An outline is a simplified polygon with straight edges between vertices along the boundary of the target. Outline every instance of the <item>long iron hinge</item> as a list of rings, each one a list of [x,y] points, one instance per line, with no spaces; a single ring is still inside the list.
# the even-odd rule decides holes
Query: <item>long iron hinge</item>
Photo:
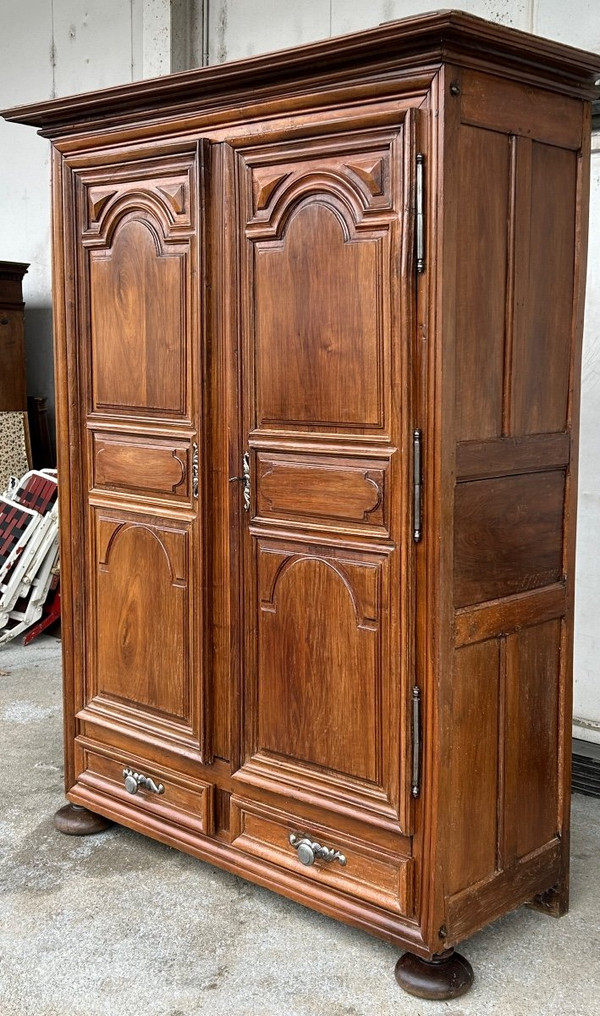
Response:
[[[413,433],[413,536],[414,542],[420,542],[422,538],[422,431],[416,428]]]
[[[425,233],[424,210],[424,155],[420,153],[416,157],[416,270],[419,274],[425,272]]]
[[[412,795],[416,799],[420,793],[420,769],[421,747],[421,695],[420,690],[416,685],[413,687],[412,700],[412,705],[413,709],[412,716]]]

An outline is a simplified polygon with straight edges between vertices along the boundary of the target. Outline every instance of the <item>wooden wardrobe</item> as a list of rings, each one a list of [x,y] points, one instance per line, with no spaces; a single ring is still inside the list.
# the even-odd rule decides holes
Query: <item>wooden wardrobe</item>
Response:
[[[89,832],[115,820],[405,948],[397,979],[415,994],[446,999],[467,989],[473,972],[452,947],[498,916],[528,901],[556,916],[567,910],[574,555],[580,355],[584,289],[591,100],[600,58],[456,12],[440,12],[275,54],[10,110],[7,118],[37,127],[53,143],[54,291],[60,462],[67,805],[57,819],[63,831]]]

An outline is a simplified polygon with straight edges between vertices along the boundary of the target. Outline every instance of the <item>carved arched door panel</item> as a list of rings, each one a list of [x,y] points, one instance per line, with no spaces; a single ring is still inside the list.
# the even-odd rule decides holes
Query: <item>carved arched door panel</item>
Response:
[[[345,811],[389,830],[410,832],[410,775],[402,762],[409,745],[411,551],[408,500],[412,320],[409,271],[412,237],[405,213],[410,185],[411,117],[398,125],[245,148],[235,153],[241,221],[239,277],[244,291],[241,314],[243,430],[250,461],[253,491],[245,531],[245,642],[243,650],[243,744],[237,777],[252,796],[255,787],[335,812]]]
[[[88,661],[79,695],[79,733],[112,747],[133,745],[144,736],[157,752],[176,752],[197,763],[207,757],[203,648],[207,612],[203,597],[205,582],[204,486],[199,471],[207,463],[210,441],[205,427],[202,347],[205,343],[206,292],[201,283],[205,270],[204,236],[207,229],[198,209],[205,206],[207,143],[190,143],[125,150],[107,160],[102,152],[79,159],[72,169],[77,193],[78,332],[74,337],[84,410],[81,418],[83,547],[87,564],[83,638]]]

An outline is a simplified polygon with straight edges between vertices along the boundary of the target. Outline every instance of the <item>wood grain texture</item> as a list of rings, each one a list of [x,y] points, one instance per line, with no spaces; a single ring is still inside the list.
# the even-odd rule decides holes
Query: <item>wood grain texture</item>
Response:
[[[381,698],[381,677],[377,648],[380,613],[377,571],[366,561],[364,569],[357,563],[300,555],[283,558],[274,577],[265,578],[260,588],[261,601],[258,706],[258,748],[338,771],[372,782],[380,782],[380,765],[377,755],[382,733],[378,704]]]
[[[517,216],[527,231],[518,241],[517,258],[511,413],[510,419],[511,433],[518,435],[561,431],[566,427],[569,390],[570,337],[573,308],[573,271],[575,259],[575,219],[577,154],[554,146],[524,142],[521,149],[528,179],[523,181],[524,194],[517,192]],[[524,250],[518,249],[521,242],[526,245]],[[525,204],[520,212],[520,201]]]
[[[456,449],[456,472],[458,481],[481,479],[550,470],[554,468],[568,466],[570,458],[570,438],[568,432],[561,432],[498,438],[489,440],[460,442]]]
[[[118,229],[109,256],[93,257],[90,266],[90,281],[92,300],[92,330],[91,335],[95,409],[140,409],[182,416],[185,410],[183,380],[185,338],[181,320],[181,297],[184,277],[181,255],[169,256],[158,250],[155,228],[145,218],[125,221]]]
[[[18,263],[0,261],[0,411],[27,411],[27,401],[25,358],[24,311],[22,288],[22,281],[29,265]]]
[[[555,619],[565,615],[567,608],[565,584],[557,583],[549,586],[503,597],[476,605],[462,608],[456,612],[455,628],[457,648],[462,646],[513,633],[534,623]]]
[[[411,885],[412,863],[410,858],[401,858],[380,848],[375,850],[369,845],[325,827],[299,823],[295,815],[255,805],[240,798],[233,798],[234,826],[233,845],[249,853],[273,862],[292,871],[301,871],[306,877],[382,907],[388,911],[410,915],[412,902]],[[346,861],[343,867],[336,861],[329,863],[316,861],[310,868],[303,867],[289,841],[289,833],[307,837],[343,853]]]
[[[131,435],[99,433],[93,433],[93,467],[94,485],[106,489],[147,495],[176,495],[191,498],[191,450],[189,442],[143,438]]]
[[[506,793],[504,858],[507,864],[532,852],[555,839],[558,829],[557,785],[558,777],[558,725],[561,625],[558,619],[532,626],[507,638],[507,698],[505,740]]]
[[[192,832],[210,834],[213,827],[213,786],[186,776],[184,780],[177,772],[131,754],[109,753],[103,745],[78,738],[76,744],[76,756],[79,773],[78,779],[82,786],[100,790],[124,802],[134,811],[166,819],[176,827],[180,826]],[[124,768],[151,778],[158,787],[162,785],[164,791],[159,794],[143,787],[134,795],[129,794],[125,788],[123,772]]]
[[[582,125],[581,108],[577,101],[563,95],[558,97],[551,92],[540,89],[533,90],[519,83],[506,82],[492,76],[472,71],[462,76],[461,120],[465,123],[509,135],[520,136],[567,149],[578,150],[582,141]],[[502,104],[498,102],[498,96],[502,94]]]
[[[498,641],[487,641],[457,651],[452,693],[451,723],[452,727],[449,761],[449,822],[448,835],[452,842],[447,871],[446,891],[451,896],[493,874],[496,869],[497,859],[498,740],[499,734],[500,655]]]
[[[383,410],[381,389],[382,357],[382,311],[378,281],[381,255],[377,238],[349,239],[350,221],[322,198],[304,203],[291,218],[282,243],[257,247],[254,265],[256,299],[257,415],[259,425],[266,423],[285,429],[294,425],[314,425],[315,429],[353,427],[370,428],[382,426]],[[360,287],[361,300],[354,298]],[[279,299],[282,293],[288,294],[285,301]]]
[[[463,483],[457,486],[455,501],[455,605],[460,607],[522,592],[559,581],[562,571],[562,548],[565,477],[561,470]]]
[[[500,435],[502,428],[503,375],[507,263],[507,227],[509,208],[509,145],[506,135],[464,126],[460,132],[460,269],[457,279],[456,327],[456,393],[457,435],[459,440],[481,440]],[[476,183],[482,178],[488,182],[485,188]]]
[[[105,696],[124,700],[182,721],[191,722],[190,650],[188,633],[189,597],[189,535],[183,530],[168,528],[139,519],[134,523],[100,515],[97,524],[97,550],[98,556],[96,590],[99,623],[96,639],[97,692]],[[158,622],[149,626],[148,618],[155,615]]]
[[[257,456],[258,483],[257,512],[267,519],[278,518],[297,523],[315,522],[331,526],[368,525],[387,536],[383,509],[386,471],[377,460],[342,463],[338,460],[324,457],[295,459],[285,456],[268,456],[263,453]]]

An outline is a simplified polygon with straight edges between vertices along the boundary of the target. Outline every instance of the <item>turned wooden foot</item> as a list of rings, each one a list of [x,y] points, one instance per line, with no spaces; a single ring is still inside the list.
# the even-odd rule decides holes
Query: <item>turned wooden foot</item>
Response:
[[[399,959],[395,969],[396,980],[405,991],[420,998],[435,1000],[446,1000],[456,998],[466,993],[471,987],[474,977],[472,968],[468,961],[451,948],[427,961],[408,952]]]
[[[56,829],[63,834],[83,836],[95,834],[105,830],[112,825],[111,821],[80,806],[68,803],[57,811],[54,817],[54,824]]]

